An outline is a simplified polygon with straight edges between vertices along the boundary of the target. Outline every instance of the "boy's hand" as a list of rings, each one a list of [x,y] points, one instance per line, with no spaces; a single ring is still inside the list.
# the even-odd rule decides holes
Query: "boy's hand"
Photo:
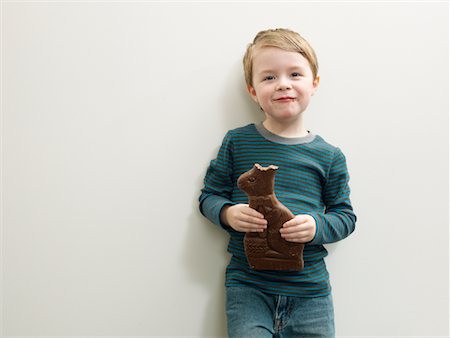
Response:
[[[308,215],[297,215],[292,219],[283,224],[283,226],[280,230],[281,236],[283,238],[287,241],[299,243],[305,243],[310,242],[314,238],[316,231],[316,224],[315,220],[312,216]]]
[[[220,216],[223,223],[230,226],[235,230],[241,232],[263,232],[267,227],[267,222],[262,214],[251,208],[246,204],[238,204],[230,206],[225,206],[222,210]]]

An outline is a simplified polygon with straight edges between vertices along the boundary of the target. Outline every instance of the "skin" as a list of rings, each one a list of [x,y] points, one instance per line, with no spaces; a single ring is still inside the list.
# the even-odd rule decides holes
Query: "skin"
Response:
[[[308,61],[300,53],[287,51],[273,47],[265,47],[254,50],[252,84],[246,88],[252,98],[261,108],[265,114],[264,127],[274,134],[284,137],[303,137],[309,134],[303,123],[303,113],[309,105],[311,98],[317,90],[320,80],[318,76],[314,78]],[[226,206],[222,209],[220,217],[223,223],[240,232],[263,232],[267,226],[267,222],[262,214],[251,208],[246,204],[238,204],[231,206]],[[313,217],[309,215],[297,215],[292,219],[285,223],[280,231],[282,237],[287,241],[299,243],[306,243],[312,241],[316,232],[316,223]]]

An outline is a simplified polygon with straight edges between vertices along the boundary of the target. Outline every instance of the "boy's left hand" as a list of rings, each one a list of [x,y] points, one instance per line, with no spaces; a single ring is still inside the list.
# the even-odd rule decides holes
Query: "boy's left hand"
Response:
[[[315,235],[316,231],[316,224],[315,220],[312,216],[308,215],[297,215],[292,219],[283,224],[283,226],[280,230],[281,236],[283,238],[287,241],[299,243],[306,243],[312,241]]]

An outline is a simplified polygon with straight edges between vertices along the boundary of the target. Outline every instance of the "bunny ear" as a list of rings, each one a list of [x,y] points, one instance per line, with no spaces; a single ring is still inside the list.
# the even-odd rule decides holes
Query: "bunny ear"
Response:
[[[257,169],[261,171],[276,170],[280,167],[274,165],[270,165],[267,167],[262,167],[260,164],[256,163],[255,162],[254,167]]]

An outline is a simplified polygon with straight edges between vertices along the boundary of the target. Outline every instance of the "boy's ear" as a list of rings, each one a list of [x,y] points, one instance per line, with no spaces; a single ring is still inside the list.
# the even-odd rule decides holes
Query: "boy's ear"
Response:
[[[251,85],[247,85],[247,90],[250,95],[255,102],[258,103],[256,95],[256,91],[255,90]]]
[[[315,79],[313,81],[313,95],[315,94],[318,88],[320,81],[320,76],[317,75]]]

